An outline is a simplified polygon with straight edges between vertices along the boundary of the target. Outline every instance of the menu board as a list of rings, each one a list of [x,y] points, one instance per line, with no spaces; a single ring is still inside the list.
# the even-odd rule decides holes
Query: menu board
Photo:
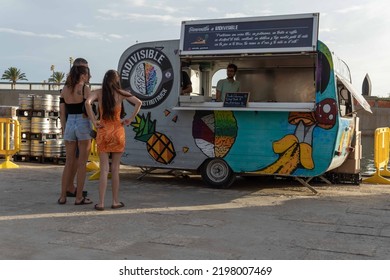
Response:
[[[249,92],[229,92],[225,94],[225,97],[223,105],[225,107],[246,107],[249,99]]]
[[[204,54],[243,53],[257,53],[301,51],[312,51],[316,50],[318,37],[318,27],[319,13],[307,14],[267,17],[256,17],[229,19],[207,20],[192,21],[182,22],[182,26],[180,44],[180,54],[185,55]]]

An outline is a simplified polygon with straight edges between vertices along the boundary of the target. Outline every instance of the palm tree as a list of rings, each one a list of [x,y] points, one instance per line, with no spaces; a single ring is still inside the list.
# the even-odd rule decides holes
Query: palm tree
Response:
[[[63,82],[64,82],[65,74],[64,72],[56,72],[58,71],[52,73],[54,74],[50,77],[49,76],[48,82],[56,83],[59,84]]]
[[[65,74],[64,72],[56,72],[58,71],[52,73],[54,74],[50,77],[49,77],[48,81],[49,83],[53,83],[57,84],[58,88],[60,85],[60,83],[64,82]]]
[[[4,72],[1,79],[4,80],[8,80],[12,82],[12,89],[15,89],[16,82],[19,80],[27,80],[25,73],[22,73],[20,69],[18,69],[15,67],[11,67],[4,71]]]

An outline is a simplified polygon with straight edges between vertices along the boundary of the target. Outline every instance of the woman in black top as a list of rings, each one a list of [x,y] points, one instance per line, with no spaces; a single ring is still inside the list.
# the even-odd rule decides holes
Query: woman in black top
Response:
[[[85,86],[90,77],[89,68],[85,66],[77,66],[73,65],[71,69],[60,97],[60,116],[66,150],[66,161],[62,177],[61,197],[57,200],[59,204],[66,204],[66,189],[72,182],[74,175],[73,166],[77,165],[77,189],[75,205],[80,205],[93,203],[89,199],[83,196],[83,191],[86,175],[86,164],[89,156],[91,145],[91,138],[90,133],[92,129],[91,123],[87,116],[83,113],[83,107],[86,99],[90,93],[89,87]],[[78,148],[78,160],[76,157],[76,151]]]

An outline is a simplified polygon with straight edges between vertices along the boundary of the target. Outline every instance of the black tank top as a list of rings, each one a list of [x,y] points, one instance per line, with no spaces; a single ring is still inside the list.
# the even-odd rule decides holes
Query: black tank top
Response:
[[[83,110],[86,99],[84,98],[83,97],[83,101],[80,103],[76,103],[70,104],[66,103],[63,97],[60,98],[60,103],[65,103],[66,111],[67,109],[67,114],[83,114],[84,112]],[[84,83],[82,90],[83,96],[84,96],[84,91],[85,85]]]
[[[85,101],[85,99],[82,99],[84,100],[80,103],[76,103],[72,104],[65,103],[66,109],[68,114],[82,114],[83,112],[83,108]]]

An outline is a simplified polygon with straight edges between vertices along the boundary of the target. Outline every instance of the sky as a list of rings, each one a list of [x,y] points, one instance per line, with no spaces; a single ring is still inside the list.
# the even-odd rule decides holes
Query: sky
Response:
[[[41,82],[48,79],[52,73],[50,69],[53,64],[55,71],[68,73],[70,65],[70,58],[83,57],[88,60],[92,75],[91,82],[100,84],[107,69],[117,69],[119,60],[123,52],[135,43],[162,40],[179,39],[182,20],[193,20],[262,16],[276,16],[290,14],[320,13],[319,24],[319,39],[323,42],[338,56],[348,64],[352,74],[352,81],[356,89],[360,92],[364,77],[369,74],[372,85],[372,96],[390,97],[390,57],[387,53],[390,49],[390,19],[388,15],[390,4],[389,0],[330,0],[326,1],[304,0],[243,0],[237,1],[223,0],[188,0],[184,1],[170,0],[153,1],[139,0],[27,0],[0,0],[0,74],[10,67],[16,67],[25,73],[29,82]]]

